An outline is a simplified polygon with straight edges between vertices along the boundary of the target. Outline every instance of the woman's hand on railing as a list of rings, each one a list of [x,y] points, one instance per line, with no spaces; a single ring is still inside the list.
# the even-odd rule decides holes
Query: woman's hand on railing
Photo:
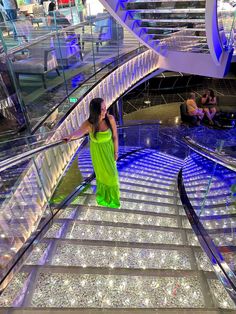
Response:
[[[63,138],[62,137],[62,141],[66,143],[70,142],[72,139],[72,137],[71,136],[67,136]]]

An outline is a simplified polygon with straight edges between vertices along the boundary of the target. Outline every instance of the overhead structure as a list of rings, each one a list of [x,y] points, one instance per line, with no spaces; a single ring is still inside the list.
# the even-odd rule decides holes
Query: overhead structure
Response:
[[[232,41],[227,39],[221,20],[218,24],[217,7],[217,0],[179,0],[175,1],[169,0],[99,0],[116,20],[129,30],[144,44],[155,51],[159,56],[159,66],[163,69],[201,75],[216,77],[223,77],[226,73],[228,69],[232,58],[233,50],[231,45]]]

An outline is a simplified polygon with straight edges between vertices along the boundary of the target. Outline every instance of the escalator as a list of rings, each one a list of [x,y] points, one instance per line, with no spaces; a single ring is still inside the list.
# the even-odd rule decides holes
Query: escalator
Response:
[[[168,138],[169,145],[162,129],[158,124],[125,126],[119,130],[120,146],[120,158],[117,164],[120,178],[121,208],[115,209],[97,206],[95,199],[95,180],[92,175],[93,171],[87,143],[78,150],[61,178],[61,184],[51,199],[49,217],[44,212],[44,226],[31,243],[21,259],[17,261],[19,271],[13,271],[14,275],[10,283],[3,291],[0,297],[0,313],[164,313],[233,313],[236,306],[226,290],[232,289],[233,281],[229,283],[230,277],[225,268],[218,262],[213,249],[211,261],[200,245],[199,230],[191,227],[194,217],[190,215],[183,201],[183,193],[178,186],[178,177],[181,169],[187,197],[203,225],[207,236],[203,239],[206,243],[208,237],[218,232],[229,237],[225,230],[225,218],[233,221],[236,210],[233,203],[225,205],[225,200],[231,192],[225,184],[220,184],[220,178],[228,171],[224,166],[217,172],[217,165],[199,153],[189,151],[187,144]],[[63,181],[66,190],[76,174],[69,168],[76,163],[82,178],[80,186],[72,189],[70,195],[64,195],[63,202],[59,195],[63,190]],[[222,242],[232,256],[233,248],[229,242]],[[231,182],[236,179],[232,169],[229,177]],[[224,276],[217,274],[216,267],[223,272]],[[216,218],[220,215],[225,215],[221,220]],[[205,222],[210,223],[211,228],[207,228]],[[218,243],[214,243],[214,248],[218,250]],[[216,222],[220,224],[220,228],[215,227]],[[58,204],[58,198],[64,205]],[[229,213],[224,211],[230,207]],[[228,263],[228,258],[223,262]]]

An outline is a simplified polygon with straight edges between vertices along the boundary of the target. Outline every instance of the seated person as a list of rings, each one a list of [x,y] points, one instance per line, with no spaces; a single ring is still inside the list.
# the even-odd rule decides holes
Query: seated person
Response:
[[[70,24],[70,23],[66,17],[58,11],[56,11],[56,3],[55,5],[54,0],[53,0],[49,3],[48,10],[48,16],[47,21],[49,26],[54,25],[55,25],[54,16],[55,15],[56,20],[56,24],[61,26],[64,27],[69,26]]]
[[[209,89],[210,90],[206,90],[204,95],[201,98],[201,104],[203,108],[203,110],[206,115],[208,119],[210,124],[212,125],[214,124],[213,119],[216,113],[216,107],[217,103],[216,102],[216,98],[213,90]]]
[[[189,115],[192,116],[196,116],[201,120],[203,119],[204,115],[203,109],[199,108],[198,107],[196,103],[195,97],[195,93],[190,93],[190,94],[187,100],[186,99],[187,110]]]

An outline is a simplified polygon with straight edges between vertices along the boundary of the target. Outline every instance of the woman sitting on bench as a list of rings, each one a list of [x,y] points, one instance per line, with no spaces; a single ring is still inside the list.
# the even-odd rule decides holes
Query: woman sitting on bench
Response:
[[[216,102],[216,98],[213,90],[209,89],[210,90],[206,90],[205,94],[202,96],[201,100],[201,104],[203,108],[203,110],[207,117],[209,121],[209,124],[213,125],[214,124],[213,119],[216,113],[216,108],[215,108],[217,104]]]
[[[201,120],[203,119],[204,115],[203,109],[198,108],[198,107],[195,100],[195,93],[190,93],[190,94],[186,102],[188,114],[191,116],[196,116]]]

